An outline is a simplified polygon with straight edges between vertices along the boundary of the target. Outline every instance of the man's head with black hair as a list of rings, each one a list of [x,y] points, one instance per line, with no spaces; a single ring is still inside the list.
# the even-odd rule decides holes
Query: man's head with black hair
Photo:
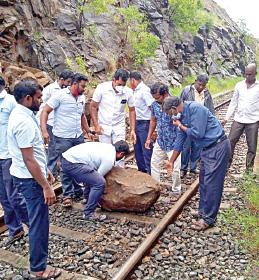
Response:
[[[4,81],[3,77],[0,76],[0,92],[2,92],[4,90],[5,86],[5,79]]]
[[[168,95],[169,97],[169,91],[168,86],[165,85],[161,83],[156,83],[152,85],[150,90],[151,94],[156,101],[157,102],[160,104],[163,104],[164,100]]]
[[[124,156],[128,155],[130,151],[129,150],[129,146],[127,142],[123,140],[119,140],[121,141],[116,142],[114,145],[116,152],[116,161],[121,160]]]
[[[182,113],[183,111],[183,103],[180,99],[179,97],[174,96],[170,96],[166,98],[165,98],[164,102],[162,106],[163,111],[167,113],[168,115],[172,116],[174,115],[175,117],[178,113]]]
[[[140,73],[136,71],[132,71],[134,72],[131,72],[129,76],[130,82],[130,87],[134,90],[136,89],[138,85],[142,80],[142,78]]]
[[[59,78],[58,83],[61,88],[63,88],[67,87],[71,85],[72,77],[73,79],[74,74],[73,72],[67,69],[63,70],[59,75]]]
[[[70,89],[74,97],[76,97],[83,94],[85,90],[86,86],[87,81],[88,83],[88,78],[84,75],[79,73],[75,73],[77,74],[74,74],[71,83],[71,87]]]
[[[112,80],[112,86],[116,93],[121,94],[123,91],[123,89],[126,85],[127,81],[129,77],[129,72],[127,70],[121,69],[117,69],[115,73]]]
[[[14,96],[17,102],[18,103],[24,106],[33,111],[38,111],[42,101],[41,96],[42,98],[42,88],[37,82],[33,81],[25,80],[26,81],[22,81],[15,85],[14,90]]]
[[[194,86],[197,91],[197,92],[201,93],[206,87],[207,84],[209,80],[209,78],[207,74],[202,74],[198,75],[195,81]]]

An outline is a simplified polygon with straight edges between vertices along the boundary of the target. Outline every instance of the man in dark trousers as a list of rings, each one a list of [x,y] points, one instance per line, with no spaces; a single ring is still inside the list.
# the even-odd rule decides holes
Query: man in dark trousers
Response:
[[[151,116],[151,104],[155,101],[150,92],[150,88],[143,83],[142,79],[141,74],[135,71],[130,73],[129,80],[130,78],[130,85],[133,91],[135,101],[136,121],[136,136],[137,140],[135,146],[134,144],[134,149],[137,166],[139,171],[146,173],[151,174],[151,167],[152,145],[149,150],[145,148],[145,144],[148,134]]]
[[[51,185],[51,175],[47,169],[47,163],[44,145],[38,121],[34,113],[38,111],[42,100],[41,86],[36,83],[29,81],[22,81],[15,86],[14,91],[14,96],[18,104],[13,110],[9,119],[7,135],[8,137],[8,147],[12,160],[12,164],[10,168],[10,173],[13,177],[13,181],[16,188],[21,192],[25,199],[29,218],[29,241],[30,263],[30,279],[49,279],[58,277],[62,271],[47,268],[49,225],[49,213],[48,207],[54,203],[56,199],[54,191]]]
[[[206,86],[209,80],[208,76],[206,74],[198,75],[194,83],[194,84],[186,86],[182,91],[180,97],[181,101],[185,102],[186,101],[195,101],[199,103],[209,109],[212,114],[215,114],[215,112],[212,98],[210,93]],[[191,140],[190,137],[187,137],[184,146],[183,150],[181,154],[181,178],[184,178],[186,175],[188,170],[188,166],[190,163],[190,174],[196,174],[198,173],[196,169],[197,167],[197,162],[200,157],[200,150],[197,146],[195,141]]]
[[[231,144],[231,148],[230,165],[232,162],[232,160],[236,143],[237,143],[244,131],[245,132],[248,149],[247,153],[246,162],[246,171],[252,171],[254,164],[254,160],[256,155],[258,135],[259,123],[259,82],[256,78],[257,71],[256,70],[256,64],[249,64],[245,70],[245,75],[246,79],[237,83],[225,119],[222,123],[224,125],[234,114],[234,120],[231,127],[229,138]]]
[[[97,220],[101,221],[105,219],[105,215],[98,215],[94,212],[103,193],[105,185],[105,180],[104,176],[112,169],[116,161],[120,160],[129,153],[129,146],[125,141],[121,140],[114,144],[110,144],[97,142],[88,142],[72,147],[62,154],[61,161],[63,171],[69,176],[79,183],[83,183],[85,187],[84,192],[84,197],[86,201],[86,206],[84,210],[84,218],[89,221]]]
[[[199,209],[199,220],[191,227],[196,230],[204,230],[214,225],[218,211],[220,206],[225,177],[227,170],[228,162],[230,154],[230,144],[220,123],[216,117],[204,106],[194,101],[187,101],[184,103],[177,97],[168,97],[163,104],[163,110],[170,115],[182,114],[180,120],[173,120],[173,124],[178,127],[179,132],[175,141],[173,154],[167,164],[168,171],[172,170],[174,163],[182,151],[184,142],[187,136],[196,142],[201,151],[201,161],[199,183],[200,194]]]
[[[23,197],[14,186],[11,175],[9,170],[12,162],[11,156],[8,150],[7,137],[7,130],[9,118],[11,113],[16,106],[16,102],[14,97],[6,92],[5,87],[5,83],[4,78],[0,77],[0,143],[0,203],[2,206],[4,213],[4,217],[5,223],[9,231],[9,235],[7,239],[0,245],[3,247],[8,247],[16,241],[20,239],[24,236],[24,232],[22,223],[26,224],[29,228],[29,223],[27,210],[25,201]]]

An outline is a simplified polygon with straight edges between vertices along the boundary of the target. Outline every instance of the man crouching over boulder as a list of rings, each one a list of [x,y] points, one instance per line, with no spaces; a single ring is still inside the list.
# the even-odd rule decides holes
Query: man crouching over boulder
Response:
[[[77,145],[71,148],[62,154],[61,163],[63,172],[65,173],[78,183],[83,183],[85,187],[84,194],[86,202],[86,206],[84,210],[84,219],[91,221],[101,221],[105,219],[106,215],[98,215],[94,212],[99,201],[104,191],[105,184],[105,180],[104,176],[111,170],[115,163],[115,161],[121,160],[125,155],[129,154],[129,146],[125,141],[121,140],[114,144],[110,144],[95,142],[89,142]]]

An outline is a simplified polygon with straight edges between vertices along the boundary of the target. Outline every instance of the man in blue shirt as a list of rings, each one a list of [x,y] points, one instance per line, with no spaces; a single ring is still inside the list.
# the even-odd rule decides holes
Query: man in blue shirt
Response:
[[[50,184],[51,178],[51,174],[48,176],[46,155],[43,141],[37,118],[34,113],[39,110],[42,95],[40,86],[34,82],[28,81],[22,81],[15,86],[14,91],[14,96],[18,104],[11,114],[9,119],[7,137],[8,135],[8,147],[12,160],[12,164],[10,168],[10,172],[13,177],[13,181],[15,186],[23,195],[26,201],[29,219],[29,241],[30,263],[30,268],[33,279],[46,279],[55,278],[60,275],[60,271],[51,270],[47,268],[48,247],[49,225],[49,219],[48,206],[52,205],[56,199],[54,191]]]
[[[110,144],[97,142],[90,142],[81,144],[71,148],[62,154],[61,162],[63,171],[72,178],[79,183],[83,183],[85,187],[84,194],[86,202],[86,206],[84,210],[84,218],[87,220],[103,220],[106,218],[104,214],[99,216],[94,212],[99,201],[103,193],[105,185],[105,180],[104,176],[111,170],[115,163],[115,162],[120,160],[129,153],[129,147],[126,141],[121,140],[114,144]]]
[[[156,143],[155,143],[151,160],[151,176],[160,183],[160,175],[161,169],[164,165],[165,160],[171,157],[174,147],[174,141],[176,138],[177,132],[177,128],[172,125],[171,117],[162,111],[162,105],[165,99],[169,96],[169,92],[168,87],[160,83],[155,83],[151,88],[151,93],[155,101],[151,106],[151,117],[149,129],[148,134],[145,145],[145,148],[150,148],[151,140],[152,135],[157,126],[157,131],[158,135]],[[180,168],[181,166],[181,158],[179,157],[176,162],[174,168],[172,176],[172,190],[175,195],[176,200],[181,192]]]
[[[79,144],[84,143],[84,134],[88,135],[90,133],[85,114],[85,100],[84,91],[88,80],[86,76],[77,73],[73,77],[71,87],[62,89],[48,100],[41,114],[41,127],[42,133],[45,143],[48,143],[49,137],[47,126],[48,115],[54,110],[54,123],[52,132],[54,136],[56,152],[58,156],[70,148]],[[80,186],[62,171],[61,172],[61,178],[63,193],[63,207],[72,207],[72,198],[80,197],[84,194]]]
[[[174,163],[182,151],[184,142],[187,136],[194,140],[199,148],[202,149],[201,154],[201,161],[199,183],[200,194],[199,209],[199,215],[200,219],[192,226],[193,229],[198,230],[204,230],[214,225],[218,211],[220,206],[225,177],[227,170],[228,162],[230,154],[230,143],[226,136],[224,131],[218,119],[206,108],[200,104],[194,101],[181,102],[178,97],[168,97],[163,104],[163,110],[170,115],[182,114],[180,120],[174,120],[173,123],[179,130],[175,143],[173,153],[167,165],[168,171],[172,170]]]
[[[12,162],[11,157],[8,151],[7,136],[7,130],[9,117],[12,111],[16,106],[16,102],[13,96],[7,93],[5,89],[4,90],[5,84],[4,78],[0,77],[0,145],[0,202],[2,206],[4,213],[4,217],[5,223],[9,231],[9,237],[0,245],[3,247],[7,247],[24,236],[24,233],[22,223],[23,223],[29,226],[28,214],[24,198],[21,195],[14,186],[12,180],[9,170]]]

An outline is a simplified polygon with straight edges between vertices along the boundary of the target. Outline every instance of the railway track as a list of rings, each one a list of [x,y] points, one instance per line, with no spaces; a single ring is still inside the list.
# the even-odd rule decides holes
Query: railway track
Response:
[[[83,205],[79,203],[75,203],[71,211],[63,210],[59,200],[56,206],[50,208],[51,221],[50,234],[50,255],[49,264],[55,267],[60,260],[55,251],[61,245],[58,249],[63,250],[71,257],[71,252],[65,244],[72,243],[75,248],[81,248],[79,254],[74,248],[72,255],[75,256],[75,260],[70,259],[70,267],[66,265],[60,267],[66,271],[64,275],[71,278],[59,278],[62,279],[112,279],[116,280],[125,279],[130,279],[132,273],[137,266],[154,246],[157,240],[163,233],[169,224],[176,220],[181,213],[184,207],[196,193],[198,189],[198,179],[187,182],[184,193],[176,203],[171,199],[170,192],[170,182],[162,172],[163,179],[161,197],[154,207],[145,213],[145,216],[141,214],[118,213],[106,212],[109,220],[103,224],[99,223],[92,225],[85,223],[80,216]],[[26,259],[28,248],[28,244],[18,243],[18,246],[0,252],[0,261],[4,261],[3,254],[10,254],[10,259],[12,259],[12,254],[18,253]],[[218,112],[229,103],[229,99],[215,106]],[[0,233],[6,229],[3,220],[3,215],[0,215]],[[133,159],[133,150],[126,161],[132,167],[130,163]],[[58,195],[61,191],[61,187],[58,183],[54,189]],[[89,252],[93,252],[97,249],[97,253],[93,258]],[[91,277],[87,276],[83,277],[85,270]],[[24,259],[24,268],[27,264]],[[107,263],[107,267],[104,267],[104,263]],[[91,268],[97,265],[97,269]],[[17,265],[10,261],[13,266]]]

